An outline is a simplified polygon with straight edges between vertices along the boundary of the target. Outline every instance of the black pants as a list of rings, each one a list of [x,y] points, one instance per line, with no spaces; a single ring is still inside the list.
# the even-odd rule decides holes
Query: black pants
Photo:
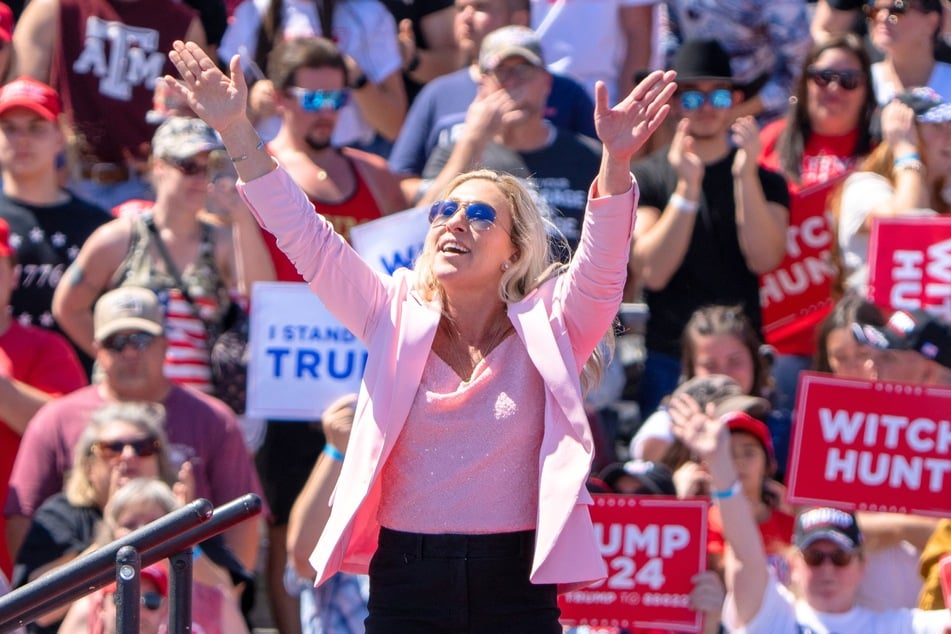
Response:
[[[365,623],[367,634],[468,634],[472,633],[561,634],[556,585],[533,585],[529,580],[534,544],[534,531],[481,535],[428,535],[395,531],[383,528],[380,534],[378,549],[371,561],[369,571],[370,580],[369,615]]]

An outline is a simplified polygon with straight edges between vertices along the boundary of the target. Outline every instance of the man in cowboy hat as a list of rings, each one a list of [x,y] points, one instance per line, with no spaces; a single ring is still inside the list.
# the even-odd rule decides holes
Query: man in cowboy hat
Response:
[[[782,176],[757,166],[760,147],[757,125],[752,117],[734,118],[734,107],[744,95],[732,78],[729,57],[716,40],[689,40],[680,47],[673,66],[678,74],[679,91],[671,106],[680,119],[671,143],[633,166],[641,191],[630,269],[643,284],[649,312],[645,341],[648,353],[640,400],[641,412],[647,417],[656,407],[661,398],[672,391],[678,380],[681,333],[694,310],[708,304],[740,304],[758,330],[761,323],[757,276],[777,266],[785,254],[789,194]]]

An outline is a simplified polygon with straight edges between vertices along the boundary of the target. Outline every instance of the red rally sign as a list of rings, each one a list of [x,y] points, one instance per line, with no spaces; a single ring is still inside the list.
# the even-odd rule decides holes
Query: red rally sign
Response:
[[[912,217],[908,218],[879,218],[873,222],[869,242],[869,298],[880,306],[896,310],[900,309],[909,310],[923,309],[947,321],[951,321],[951,217]]]
[[[788,481],[788,498],[793,504],[832,505],[850,509],[945,516],[951,513],[951,498],[942,494],[951,484],[951,388],[838,378],[830,375],[807,372],[800,375],[795,423],[791,440]]]
[[[687,632],[699,632],[702,624],[702,616],[688,607],[688,596],[692,589],[691,577],[706,568],[707,501],[698,499],[682,500],[660,496],[595,495],[591,513],[597,538],[608,568],[608,579],[597,585],[559,595],[563,623],[620,628],[664,628]]]

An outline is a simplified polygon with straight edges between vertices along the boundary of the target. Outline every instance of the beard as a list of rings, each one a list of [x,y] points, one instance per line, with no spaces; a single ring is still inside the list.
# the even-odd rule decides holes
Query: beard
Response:
[[[308,136],[304,138],[306,144],[313,150],[319,152],[328,149],[331,145],[329,137],[322,139],[316,139],[312,137]]]

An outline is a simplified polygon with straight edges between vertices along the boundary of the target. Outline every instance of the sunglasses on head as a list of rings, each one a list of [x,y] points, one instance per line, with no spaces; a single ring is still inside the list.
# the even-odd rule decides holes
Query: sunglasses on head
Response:
[[[875,21],[880,14],[884,13],[887,20],[893,24],[897,23],[911,7],[907,6],[905,2],[897,2],[888,6],[881,6],[865,5],[865,11],[866,15],[870,20]]]
[[[135,332],[127,334],[116,334],[106,338],[100,345],[105,349],[114,352],[122,352],[128,344],[136,350],[140,351],[146,349],[152,342],[155,338],[154,334],[143,332]]]
[[[198,161],[193,158],[190,159],[176,160],[169,161],[177,170],[187,176],[203,176],[207,175],[209,169],[209,165],[207,161]]]
[[[429,212],[429,221],[432,226],[441,226],[446,224],[458,211],[462,209],[469,225],[474,231],[486,231],[494,225],[497,217],[496,210],[489,204],[477,201],[465,202],[447,200],[433,202]]]
[[[705,102],[709,102],[712,107],[716,109],[726,109],[732,107],[732,92],[728,89],[722,88],[706,92],[698,90],[688,90],[680,93],[680,101],[682,109],[686,111],[696,111],[702,108]]]
[[[162,595],[156,592],[143,592],[140,597],[140,602],[143,607],[150,611],[156,611],[162,606],[164,599]],[[113,600],[116,601],[116,595],[113,593]]]
[[[108,459],[114,458],[120,456],[124,452],[126,447],[130,447],[135,455],[139,457],[148,457],[154,455],[158,450],[160,446],[158,439],[150,437],[140,439],[130,440],[98,441],[94,445],[101,457]]]
[[[289,87],[288,92],[295,97],[302,110],[307,112],[338,111],[344,107],[348,101],[349,95],[347,89],[331,90],[308,90],[298,87]]]
[[[814,549],[809,549],[802,551],[802,558],[809,567],[819,567],[828,559],[835,567],[840,568],[848,566],[852,561],[854,557],[853,553],[838,549],[830,552]]]
[[[823,88],[828,86],[831,83],[835,83],[844,90],[851,91],[859,87],[863,82],[862,74],[858,71],[852,70],[848,70],[838,71],[830,69],[821,69],[810,66],[807,70],[807,77],[818,86]]]

